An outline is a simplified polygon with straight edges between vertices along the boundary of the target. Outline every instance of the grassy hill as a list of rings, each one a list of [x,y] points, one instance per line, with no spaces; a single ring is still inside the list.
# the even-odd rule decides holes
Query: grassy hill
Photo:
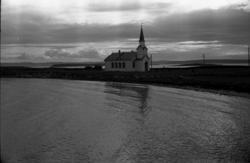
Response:
[[[125,82],[155,84],[165,85],[169,86],[201,88],[219,90],[226,90],[240,92],[250,93],[250,67],[244,66],[201,66],[203,67],[180,68],[163,68],[153,69],[148,72],[109,72],[102,70],[87,69],[73,68],[53,68],[55,67],[47,68],[38,68],[16,67],[1,67],[1,77],[8,78],[50,78],[63,79],[86,80],[104,81]]]

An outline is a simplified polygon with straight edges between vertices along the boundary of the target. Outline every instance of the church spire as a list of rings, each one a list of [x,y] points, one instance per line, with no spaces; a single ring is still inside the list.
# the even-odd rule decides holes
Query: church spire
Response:
[[[139,42],[145,42],[144,37],[142,25],[141,23],[141,27],[140,38]]]
[[[142,25],[141,24],[140,36],[139,40],[139,44],[137,48],[137,58],[141,58],[145,56],[147,56],[147,48],[145,44],[144,36],[143,29]]]

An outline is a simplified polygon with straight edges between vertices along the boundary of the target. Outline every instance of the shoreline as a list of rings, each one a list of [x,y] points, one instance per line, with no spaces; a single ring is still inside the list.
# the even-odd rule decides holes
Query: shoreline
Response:
[[[243,97],[250,98],[250,67],[239,67],[241,66],[234,67],[230,66],[224,67],[200,67],[190,68],[158,69],[154,69],[148,72],[109,72],[102,70],[91,70],[77,69],[55,68],[38,68],[16,67],[1,67],[1,78],[32,78],[55,79],[80,80],[94,81],[115,82],[131,83],[146,84],[158,86],[169,87],[199,91],[209,92],[218,94],[235,96],[239,96]]]
[[[143,84],[152,86],[165,87],[173,88],[178,89],[182,89],[194,91],[205,92],[212,93],[220,95],[225,95],[237,97],[249,98],[250,100],[250,93],[240,92],[235,91],[231,90],[212,89],[208,89],[200,87],[185,86],[171,85],[161,84],[147,83],[129,82],[121,81],[123,82],[115,81],[110,81],[92,80],[82,80],[78,79],[60,78],[44,78],[26,77],[1,77],[1,79],[46,79],[63,80],[68,80],[85,81],[102,82],[112,82],[121,83],[138,84]]]

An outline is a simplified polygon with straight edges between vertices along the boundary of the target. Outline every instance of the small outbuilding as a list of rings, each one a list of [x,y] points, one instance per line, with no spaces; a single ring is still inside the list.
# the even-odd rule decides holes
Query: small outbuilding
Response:
[[[108,71],[143,71],[141,72],[149,71],[150,67],[150,60],[151,60],[148,55],[148,50],[145,44],[145,43],[142,25],[141,28],[140,35],[139,44],[136,50],[136,51],[131,50],[133,51],[121,52],[120,50],[117,52],[113,53],[107,57],[104,61],[105,61],[105,70]]]

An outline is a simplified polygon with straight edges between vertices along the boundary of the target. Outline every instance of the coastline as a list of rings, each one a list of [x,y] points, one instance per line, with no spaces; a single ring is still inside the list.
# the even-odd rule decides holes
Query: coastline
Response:
[[[182,68],[173,68],[169,69],[165,68],[159,69],[154,69],[148,72],[109,72],[102,70],[89,70],[79,69],[57,68],[39,68],[17,67],[1,67],[1,78],[32,78],[57,79],[80,80],[97,81],[116,82],[133,83],[146,84],[160,86],[165,86],[169,87],[185,89],[208,92],[225,95],[238,96],[243,97],[250,98],[250,68],[242,66],[215,66],[211,67],[204,67]]]

